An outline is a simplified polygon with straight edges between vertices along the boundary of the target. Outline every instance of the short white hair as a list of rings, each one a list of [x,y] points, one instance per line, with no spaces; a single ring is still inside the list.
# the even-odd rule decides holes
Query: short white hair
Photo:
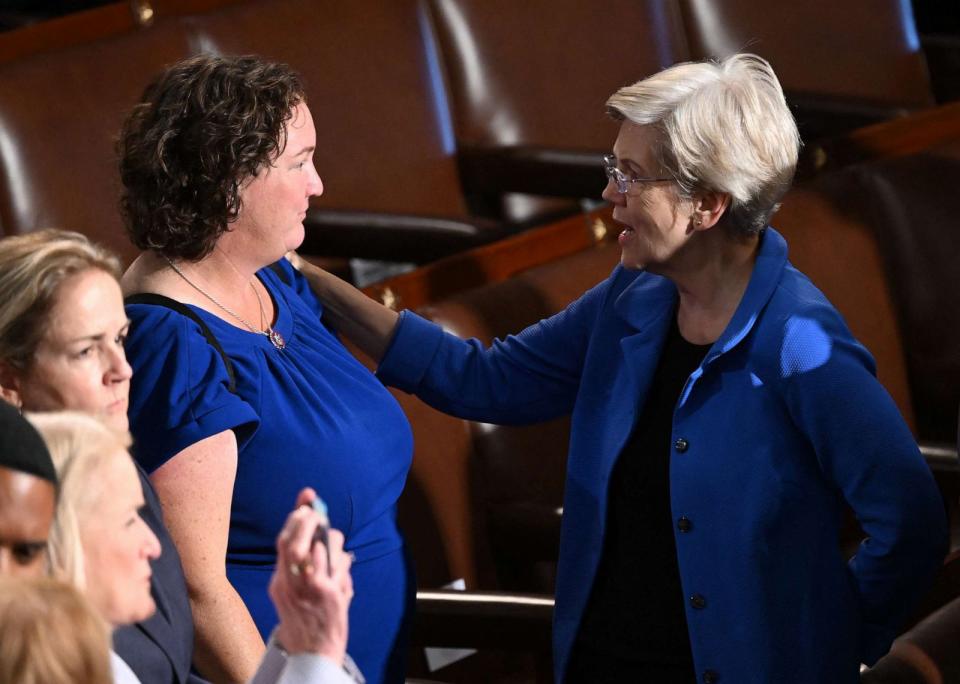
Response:
[[[655,125],[661,133],[661,149],[655,151],[661,163],[676,179],[685,197],[701,189],[726,193],[732,198],[727,219],[738,234],[755,234],[766,226],[793,178],[800,146],[799,134],[778,79],[767,61],[754,54],[735,54],[720,61],[692,62],[677,64],[632,85],[621,88],[607,100],[607,111],[614,119],[630,121],[638,125]]]

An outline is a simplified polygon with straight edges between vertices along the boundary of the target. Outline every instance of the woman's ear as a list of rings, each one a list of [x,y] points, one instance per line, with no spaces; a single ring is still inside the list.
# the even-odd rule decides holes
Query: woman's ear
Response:
[[[699,230],[710,229],[716,225],[729,207],[731,199],[730,194],[714,191],[703,191],[694,196],[694,209],[692,220],[694,228]]]
[[[6,361],[0,360],[0,398],[17,408],[22,408],[22,398],[20,394],[21,380],[21,374],[12,366]]]

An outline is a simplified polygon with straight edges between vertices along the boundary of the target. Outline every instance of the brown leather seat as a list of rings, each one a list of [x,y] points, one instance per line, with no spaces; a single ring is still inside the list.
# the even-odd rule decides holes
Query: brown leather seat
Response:
[[[680,0],[691,52],[695,59],[717,58],[745,50],[767,57],[776,71],[793,106],[805,140],[831,135],[934,103],[927,70],[909,5],[901,0],[813,0],[802,2],[772,3],[761,0]]]
[[[508,191],[560,196],[598,197],[604,184],[599,157],[610,150],[618,128],[605,114],[604,103],[615,90],[687,57],[680,19],[675,4],[652,0],[613,0],[599,5],[581,0],[430,0],[429,5],[447,76],[456,134],[464,159],[465,184],[473,193],[486,194]]]
[[[144,87],[164,66],[200,50],[258,54],[289,62],[304,75],[320,139],[317,161],[328,192],[308,216],[309,234],[303,250],[307,254],[424,262],[502,237],[508,230],[503,224],[469,217],[460,189],[454,148],[436,64],[424,48],[423,25],[416,0],[381,3],[368,0],[332,5],[314,0],[283,0],[240,2],[204,0],[213,10],[188,16],[176,2],[159,2],[152,24],[136,30],[122,13],[110,12],[108,17],[125,19],[116,36],[90,28],[90,39],[78,44],[60,34],[80,19],[53,22],[48,36],[40,26],[23,30],[46,49],[63,42],[71,47],[23,57],[23,40],[12,41],[20,58],[0,66],[0,173],[0,228],[11,234],[52,225],[73,227],[112,247],[128,261],[134,254],[120,228],[114,140],[125,112],[137,102]]]
[[[461,190],[453,140],[437,65],[425,47],[424,26],[416,0],[357,0],[341,4],[312,0],[265,0],[248,2],[188,18],[201,49],[224,54],[256,54],[291,64],[303,76],[318,135],[315,162],[325,186],[325,195],[315,201],[307,224],[312,226],[305,248],[309,253],[422,262],[503,236],[503,226],[470,218]]]
[[[954,105],[901,121],[875,126],[835,142],[827,151],[842,162],[859,160],[824,174],[816,181],[821,187],[832,186],[829,203],[834,213],[867,229],[876,240],[902,338],[907,373],[916,419],[917,432],[922,440],[953,444],[957,434],[957,407],[960,402],[960,349],[956,342],[960,333],[960,273],[956,266],[960,257],[960,249],[952,198],[960,184],[960,110]],[[859,264],[849,263],[844,269],[859,268]]]
[[[960,184],[960,137],[931,147],[926,152],[857,165],[846,171],[859,186],[863,216],[877,236],[903,334],[907,366],[919,433],[922,439],[954,443],[957,433],[957,407],[960,402],[960,247],[954,197]]]
[[[119,181],[113,144],[122,121],[152,76],[166,64],[191,54],[187,36],[175,22],[158,22],[150,29],[0,65],[0,226],[5,234],[17,234],[45,227],[64,227],[77,230],[115,250],[128,261],[136,252],[125,235],[118,207]]]

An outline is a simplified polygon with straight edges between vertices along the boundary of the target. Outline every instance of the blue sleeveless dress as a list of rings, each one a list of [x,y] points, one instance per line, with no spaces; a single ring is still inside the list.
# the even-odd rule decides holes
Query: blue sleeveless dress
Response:
[[[264,336],[236,327],[197,307],[191,307],[211,329],[232,362],[236,378],[235,392],[231,392],[225,362],[192,319],[165,307],[145,303],[126,306],[132,325],[125,351],[134,371],[130,396],[130,418],[137,460],[151,473],[184,448],[227,429],[235,431],[238,444],[238,463],[232,503],[226,565],[228,578],[245,603],[265,640],[278,620],[266,589],[276,561],[275,540],[302,487],[311,485],[329,506],[331,525],[345,533],[346,549],[356,554],[352,572],[355,594],[350,610],[349,652],[369,682],[403,682],[408,629],[416,585],[396,521],[396,503],[404,485],[412,457],[412,433],[402,409],[376,378],[351,355],[321,320],[323,309],[303,277],[284,260],[280,262],[286,282],[268,268],[257,273],[277,307],[276,329],[287,343],[281,352]]]

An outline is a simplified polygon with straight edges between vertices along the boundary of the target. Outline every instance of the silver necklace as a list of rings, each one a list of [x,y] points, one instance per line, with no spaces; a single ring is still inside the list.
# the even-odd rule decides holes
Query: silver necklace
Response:
[[[268,338],[275,348],[282,351],[285,347],[285,341],[281,334],[268,325],[264,328],[265,311],[260,296],[252,282],[250,283],[258,302],[260,313],[261,328],[256,328],[245,319],[229,308],[188,278],[178,266],[170,258],[163,256],[169,266],[189,285],[219,308],[242,323],[250,332],[263,335]]]

